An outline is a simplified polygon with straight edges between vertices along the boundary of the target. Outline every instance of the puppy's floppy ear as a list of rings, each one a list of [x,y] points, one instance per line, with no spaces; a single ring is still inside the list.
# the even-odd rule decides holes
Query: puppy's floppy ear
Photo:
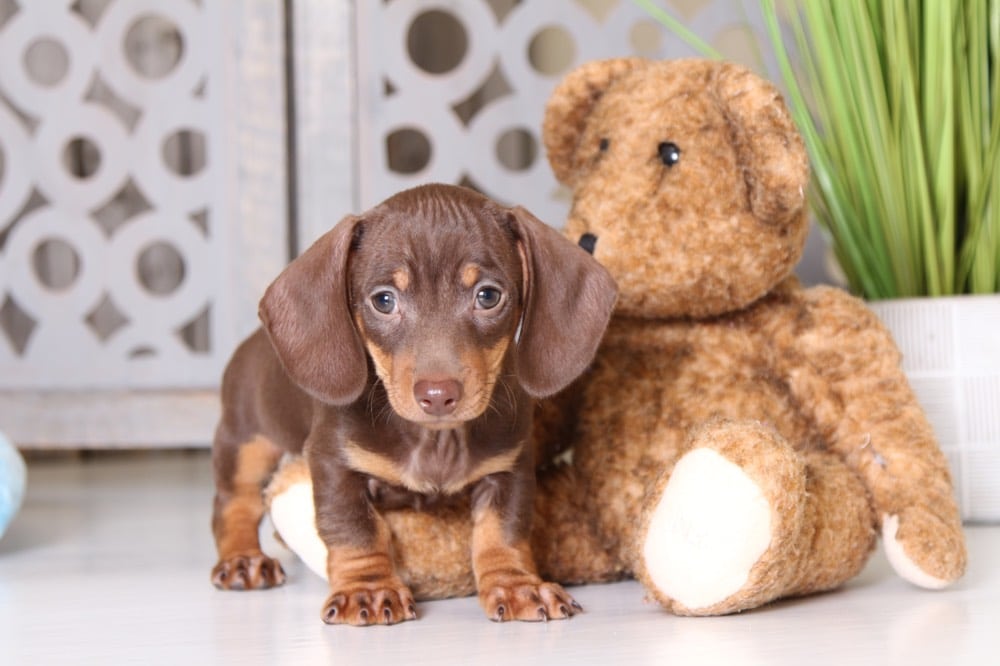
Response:
[[[558,392],[584,371],[593,358],[607,325],[617,297],[617,286],[606,270],[587,253],[523,208],[511,208],[512,224],[521,245],[524,268],[525,308],[517,354],[518,378],[525,390],[534,397],[544,397]]]
[[[349,302],[348,259],[359,218],[350,216],[340,222],[285,268],[266,291],[260,303],[259,316],[281,363],[293,381],[314,397],[324,402],[337,405],[347,404],[357,399],[365,387],[367,378],[367,362],[363,346],[352,319]]]

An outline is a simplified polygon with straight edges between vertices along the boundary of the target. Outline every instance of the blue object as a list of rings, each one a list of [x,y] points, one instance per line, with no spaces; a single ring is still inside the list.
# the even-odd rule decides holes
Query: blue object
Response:
[[[25,491],[27,472],[25,463],[19,452],[9,440],[0,431],[0,537],[1,539],[6,529],[21,506]]]

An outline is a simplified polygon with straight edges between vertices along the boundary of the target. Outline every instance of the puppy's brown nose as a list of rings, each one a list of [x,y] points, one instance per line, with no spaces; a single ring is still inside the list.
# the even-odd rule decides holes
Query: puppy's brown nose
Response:
[[[433,416],[446,416],[454,412],[462,395],[462,385],[456,380],[449,379],[440,381],[421,380],[414,385],[414,395],[418,403],[424,412]]]

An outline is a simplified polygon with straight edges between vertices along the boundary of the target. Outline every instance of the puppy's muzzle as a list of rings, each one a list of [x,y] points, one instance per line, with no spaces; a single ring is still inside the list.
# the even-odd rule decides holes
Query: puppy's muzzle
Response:
[[[415,400],[426,414],[438,417],[448,416],[454,412],[463,394],[462,384],[452,379],[438,381],[422,380],[415,383],[413,391]]]

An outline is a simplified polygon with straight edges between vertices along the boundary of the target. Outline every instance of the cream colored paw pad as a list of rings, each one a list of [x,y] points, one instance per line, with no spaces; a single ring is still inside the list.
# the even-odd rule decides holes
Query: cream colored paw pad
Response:
[[[746,584],[751,569],[767,549],[771,539],[771,509],[759,486],[739,467],[711,449],[698,448],[688,453],[677,463],[663,494],[651,516],[643,550],[644,564],[651,581],[665,595],[692,610],[709,607],[730,597]]]
[[[899,525],[899,517],[895,515],[883,515],[882,528],[883,547],[887,558],[893,568],[901,578],[915,585],[926,589],[937,590],[947,587],[951,582],[936,577],[924,571],[907,555],[903,546],[896,538]]]

